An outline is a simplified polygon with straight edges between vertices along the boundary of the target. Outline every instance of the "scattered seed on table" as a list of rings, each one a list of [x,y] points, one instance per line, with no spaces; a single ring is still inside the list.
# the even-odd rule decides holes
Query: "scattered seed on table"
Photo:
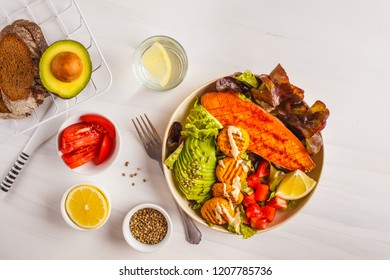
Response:
[[[145,244],[156,244],[162,241],[167,233],[168,227],[167,221],[162,213],[155,209],[151,208],[144,208],[135,212],[131,218],[129,224],[130,230],[135,239]]]

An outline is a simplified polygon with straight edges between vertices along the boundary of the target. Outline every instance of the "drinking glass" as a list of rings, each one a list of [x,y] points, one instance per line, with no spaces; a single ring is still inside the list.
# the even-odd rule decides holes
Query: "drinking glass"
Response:
[[[145,86],[154,90],[163,91],[171,89],[179,85],[183,80],[187,72],[188,64],[188,59],[185,51],[181,44],[174,39],[170,37],[162,35],[157,36],[149,37],[140,44],[137,48],[134,54],[133,59],[133,69],[137,78]],[[143,63],[142,57],[145,53],[155,42],[159,43],[163,46],[167,53],[171,64],[171,73],[170,78],[167,84],[163,86],[151,75]]]

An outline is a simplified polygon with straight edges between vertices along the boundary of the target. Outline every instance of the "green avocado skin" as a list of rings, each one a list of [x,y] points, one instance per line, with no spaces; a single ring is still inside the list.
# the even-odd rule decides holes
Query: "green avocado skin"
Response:
[[[188,200],[198,202],[196,203],[201,203],[211,197],[211,188],[216,180],[215,170],[217,162],[216,154],[215,137],[210,137],[204,140],[200,140],[189,135],[184,142],[184,146],[175,163],[173,169],[177,183],[179,188]]]

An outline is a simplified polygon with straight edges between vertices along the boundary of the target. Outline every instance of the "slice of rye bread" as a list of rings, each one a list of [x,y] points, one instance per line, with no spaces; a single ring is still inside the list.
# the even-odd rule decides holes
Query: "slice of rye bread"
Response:
[[[44,51],[48,48],[48,45],[45,38],[41,28],[35,23],[28,20],[22,19],[20,19],[13,22],[12,25],[17,27],[18,26],[25,28],[31,35],[36,44],[37,47],[40,52],[40,56],[42,55]]]
[[[43,53],[48,47],[48,45],[44,36],[42,29],[35,23],[25,19],[20,19],[13,22],[9,25],[4,28],[0,33],[0,41],[3,36],[7,34],[14,33],[18,35],[26,44],[29,48],[32,54],[32,58],[37,70],[35,74],[33,87],[34,89],[34,93],[38,101],[42,103],[44,99],[49,93],[44,87],[41,82],[39,75],[39,61]]]
[[[7,34],[0,41],[0,88],[2,97],[4,104],[11,113],[18,115],[29,115],[32,109],[37,107],[38,105],[36,100],[32,93],[32,87],[36,70],[32,58],[30,50],[21,38],[15,34]]]
[[[39,104],[41,104],[44,100],[44,99],[49,93],[44,87],[40,80],[39,71],[39,61],[41,57],[44,52],[48,47],[48,45],[45,38],[41,28],[35,23],[24,19],[20,19],[13,22],[12,25],[16,28],[23,28],[27,30],[31,35],[36,45],[38,54],[39,54],[38,58],[33,57],[35,63],[33,64],[37,67],[34,78],[33,90],[33,94]],[[29,41],[26,42],[29,44]]]
[[[10,112],[4,103],[2,97],[1,93],[0,95],[0,119],[20,119],[26,117],[26,114],[15,114]]]
[[[9,34],[14,34],[18,36],[26,45],[31,53],[32,59],[38,59],[40,55],[40,52],[31,34],[26,28],[19,26],[15,25],[13,23],[9,25],[8,25],[1,30],[0,35],[0,40],[1,40],[6,36]]]
[[[49,94],[42,84],[39,75],[39,61],[43,52],[47,49],[48,45],[41,29],[36,23],[26,20],[20,19],[5,27],[0,33],[0,40],[9,34],[14,34],[20,38],[26,45],[29,49],[34,66],[34,76],[31,88],[31,93],[27,96],[25,101],[18,100],[17,105],[12,98],[9,98],[6,92],[2,94],[2,98],[0,98],[0,118],[15,118],[13,119],[22,118],[28,116],[33,109],[40,105]],[[35,99],[35,105],[31,99],[31,94]],[[20,106],[25,107],[25,110],[21,110]],[[20,105],[24,103],[26,105]]]

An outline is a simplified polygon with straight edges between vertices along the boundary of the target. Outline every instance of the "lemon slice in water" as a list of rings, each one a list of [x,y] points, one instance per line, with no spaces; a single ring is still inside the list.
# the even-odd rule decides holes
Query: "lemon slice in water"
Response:
[[[160,43],[156,41],[150,48],[146,50],[142,57],[142,62],[144,66],[151,76],[163,87],[167,86],[171,77],[172,67],[171,61],[167,51]]]
[[[317,183],[317,182],[308,176],[307,174],[300,170],[296,170],[287,174],[282,180],[276,190],[275,195],[279,197],[283,198],[287,200],[296,200],[301,198],[305,196],[311,192]]]
[[[66,211],[69,217],[74,223],[80,227],[88,229],[92,229],[98,227],[105,222],[108,216],[109,210],[109,206],[107,200],[105,196],[100,190],[95,187],[88,185],[81,185],[71,190],[68,195],[66,201]]]

